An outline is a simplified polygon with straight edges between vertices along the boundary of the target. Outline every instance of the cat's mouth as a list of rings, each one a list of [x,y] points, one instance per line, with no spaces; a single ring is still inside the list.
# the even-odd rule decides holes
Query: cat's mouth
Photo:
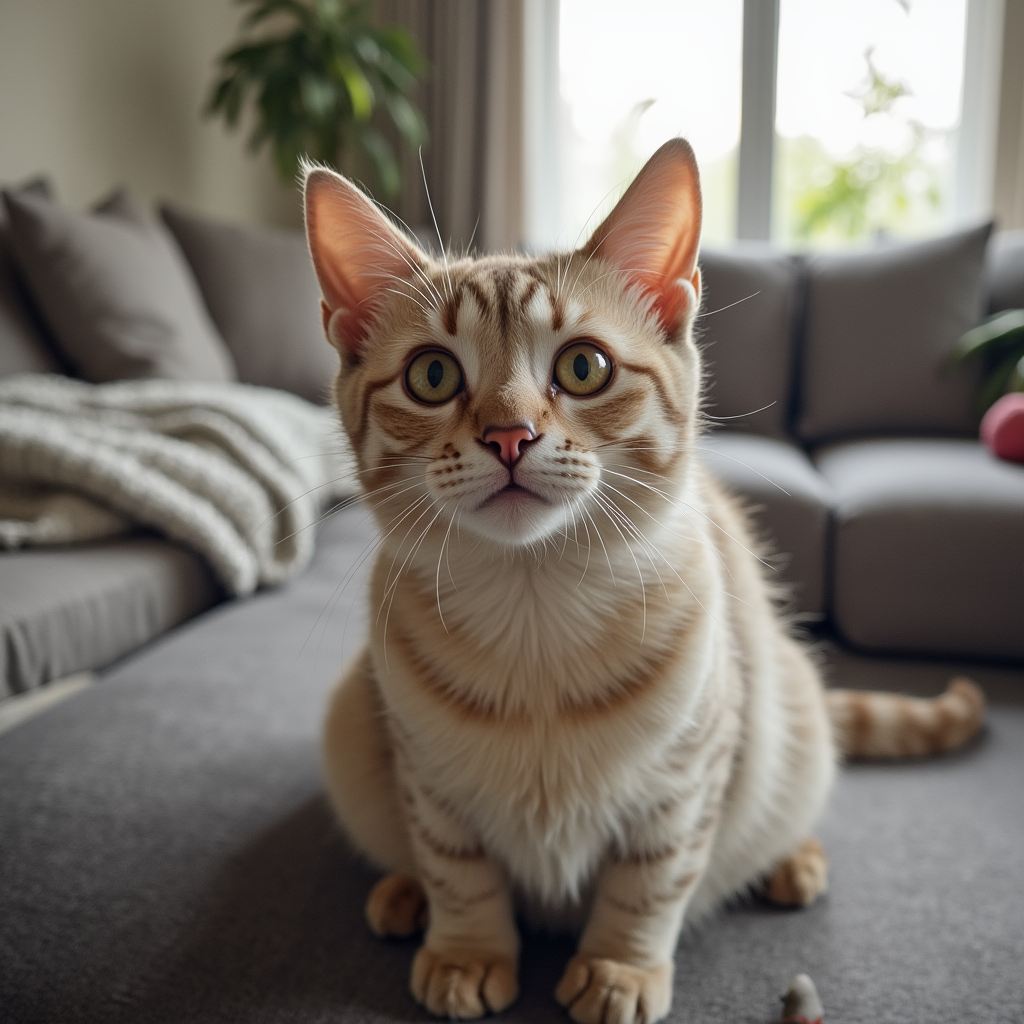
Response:
[[[514,507],[520,505],[528,504],[534,501],[544,504],[550,504],[547,500],[534,492],[510,480],[509,483],[486,499],[477,507],[481,510],[500,504]]]

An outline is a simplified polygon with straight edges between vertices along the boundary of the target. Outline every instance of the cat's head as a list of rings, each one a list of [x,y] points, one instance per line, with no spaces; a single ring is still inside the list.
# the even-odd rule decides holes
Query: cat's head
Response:
[[[686,467],[698,417],[700,366],[690,329],[701,297],[697,262],[702,201],[696,164],[690,145],[677,138],[657,151],[586,245],[573,253],[537,258],[510,256],[449,260],[430,257],[391,224],[355,186],[327,169],[310,169],[305,180],[307,237],[321,288],[324,329],[343,361],[335,389],[336,402],[357,456],[362,481],[385,529],[406,517],[467,530],[505,546],[524,546],[592,524],[628,537],[631,523],[643,530],[671,498]]]

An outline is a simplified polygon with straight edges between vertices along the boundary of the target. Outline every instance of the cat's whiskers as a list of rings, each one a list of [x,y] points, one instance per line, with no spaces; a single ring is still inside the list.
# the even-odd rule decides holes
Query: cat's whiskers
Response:
[[[686,581],[664,555],[655,546],[655,550],[663,559],[670,569],[698,606],[713,619],[718,621],[719,617],[713,614],[700,599]],[[715,549],[713,545],[708,544],[706,539],[698,529],[696,532],[704,543],[721,559],[720,553]],[[661,581],[663,588],[665,583]],[[661,580],[659,573],[659,580]]]
[[[439,243],[449,290],[449,297],[453,299],[454,295],[447,255],[442,237],[439,228],[428,185],[423,158],[422,147],[419,148],[419,159],[426,198]]]
[[[616,474],[632,480],[637,485],[648,489],[661,496],[666,500],[673,504],[680,502],[696,514],[707,520],[712,525],[749,554],[767,567],[776,571],[776,567],[774,567],[744,545],[739,539],[735,537],[702,510],[694,506],[680,497],[676,498],[662,490],[635,478],[631,478],[624,474]]]
[[[450,634],[443,617],[440,594],[440,583],[441,561],[445,554],[446,545],[454,523],[454,518],[450,518],[448,528],[442,541],[441,547],[438,558],[437,570],[435,580],[435,588],[439,617],[446,634]],[[448,566],[449,575],[451,576],[450,562]]]
[[[585,523],[587,519],[594,528],[594,529],[605,555],[613,587],[617,586],[614,571],[608,551],[596,522],[588,509],[582,507],[581,511],[585,517]],[[589,538],[589,527],[587,530]]]
[[[300,656],[319,625],[325,614],[329,617],[348,584],[368,558],[380,551],[387,539],[400,522],[386,532],[377,535],[368,543],[338,584],[330,598],[314,622],[299,652]],[[426,498],[422,497],[415,502],[406,507],[403,513],[398,513],[391,522],[407,514]],[[373,514],[371,509],[363,518],[363,522],[368,516]],[[314,578],[314,582],[319,576],[322,566]]]
[[[635,565],[641,590],[642,610],[642,629],[640,643],[642,647],[646,634],[647,610],[646,589],[643,575],[631,546],[609,510],[603,497],[596,490],[593,495],[598,504],[620,536],[627,551],[630,555]]]
[[[436,307],[430,298],[414,281],[385,269],[382,265],[374,265],[372,274],[366,276],[378,279],[382,282],[392,282],[400,286],[413,289],[421,298],[426,305],[420,304],[421,308],[428,312]],[[399,290],[389,289],[395,294],[412,299],[412,296]]]
[[[388,669],[387,652],[388,648],[387,641],[387,630],[391,611],[397,591],[398,585],[408,563],[415,556],[434,523],[448,505],[444,502],[423,530],[411,549],[391,586],[391,595],[384,621],[382,638],[385,655],[385,665]],[[383,597],[387,598],[387,590]]]
[[[791,493],[779,484],[741,460],[715,449],[697,447],[695,450],[702,451],[717,455],[744,467],[768,483],[777,488],[785,494],[791,497]]]
[[[424,494],[421,499],[427,502],[427,505],[410,525],[404,536],[397,546],[391,564],[385,577],[385,591],[382,599],[381,606],[378,610],[377,619],[379,621],[380,614],[383,609],[383,602],[387,597],[391,587],[392,574],[406,542],[420,521],[428,514],[435,503],[429,494]],[[399,575],[403,570],[399,568]],[[403,561],[403,569],[405,564]]]
[[[439,306],[444,304],[444,298],[425,272],[416,262],[410,259],[408,254],[390,238],[380,232],[370,232],[370,234],[381,242],[405,263],[416,277],[436,296]]]
[[[691,518],[687,510],[673,503],[671,498],[664,492],[659,491],[686,520],[696,536],[704,547],[711,552],[722,568],[732,577],[732,573],[727,560],[717,546],[711,542],[704,531]],[[611,465],[624,465],[617,463],[613,463],[605,466],[605,471],[613,475],[619,476],[641,486],[647,486],[642,482],[628,475],[611,470]],[[634,502],[653,519],[653,515],[648,510],[638,503]],[[685,539],[683,535],[667,530],[676,536]],[[625,468],[639,469],[625,463]],[[663,478],[662,474],[649,474],[657,476]],[[611,487],[607,482],[603,481],[604,485]],[[663,528],[668,529],[664,524],[659,523]],[[649,472],[644,470],[637,470],[641,472]]]

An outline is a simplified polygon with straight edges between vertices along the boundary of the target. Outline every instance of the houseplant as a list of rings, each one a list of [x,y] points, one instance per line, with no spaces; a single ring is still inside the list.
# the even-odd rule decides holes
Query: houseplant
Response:
[[[207,116],[222,116],[228,127],[235,129],[249,100],[253,99],[255,121],[248,144],[256,152],[269,142],[277,170],[284,180],[294,179],[303,155],[336,167],[346,157],[365,164],[385,198],[395,196],[400,185],[400,169],[394,146],[381,128],[389,120],[404,143],[415,149],[427,139],[424,118],[409,96],[427,66],[410,35],[398,27],[376,27],[371,20],[371,3],[346,0],[237,0],[251,10],[242,21],[243,39],[218,58],[218,74],[208,98]]]
[[[979,397],[981,409],[987,409],[1005,393],[1024,391],[1024,309],[1011,309],[996,313],[965,334],[959,341],[953,355],[955,361],[983,359],[985,367],[983,384]]]

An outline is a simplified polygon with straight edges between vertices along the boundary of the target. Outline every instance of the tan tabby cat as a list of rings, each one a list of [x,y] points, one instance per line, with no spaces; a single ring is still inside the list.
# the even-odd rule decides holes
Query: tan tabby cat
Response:
[[[372,575],[370,638],[337,687],[325,727],[325,765],[330,798],[353,843],[388,874],[372,891],[366,908],[370,926],[381,936],[427,931],[412,967],[411,992],[434,1014],[467,1019],[507,1007],[517,997],[517,908],[548,921],[580,921],[582,936],[554,996],[586,1024],[657,1021],[671,1008],[673,952],[681,926],[756,882],[779,902],[806,904],[826,888],[826,854],[810,836],[832,783],[837,750],[887,755],[944,749],[965,740],[979,725],[982,700],[972,684],[959,682],[937,702],[823,691],[815,668],[778,622],[742,513],[694,456],[701,421],[701,359],[690,332],[700,300],[701,201],[696,163],[688,144],[677,139],[659,149],[585,247],[567,256],[435,260],[423,253],[345,179],[319,168],[306,178],[307,235],[323,295],[324,329],[343,360],[334,395],[382,534]]]

